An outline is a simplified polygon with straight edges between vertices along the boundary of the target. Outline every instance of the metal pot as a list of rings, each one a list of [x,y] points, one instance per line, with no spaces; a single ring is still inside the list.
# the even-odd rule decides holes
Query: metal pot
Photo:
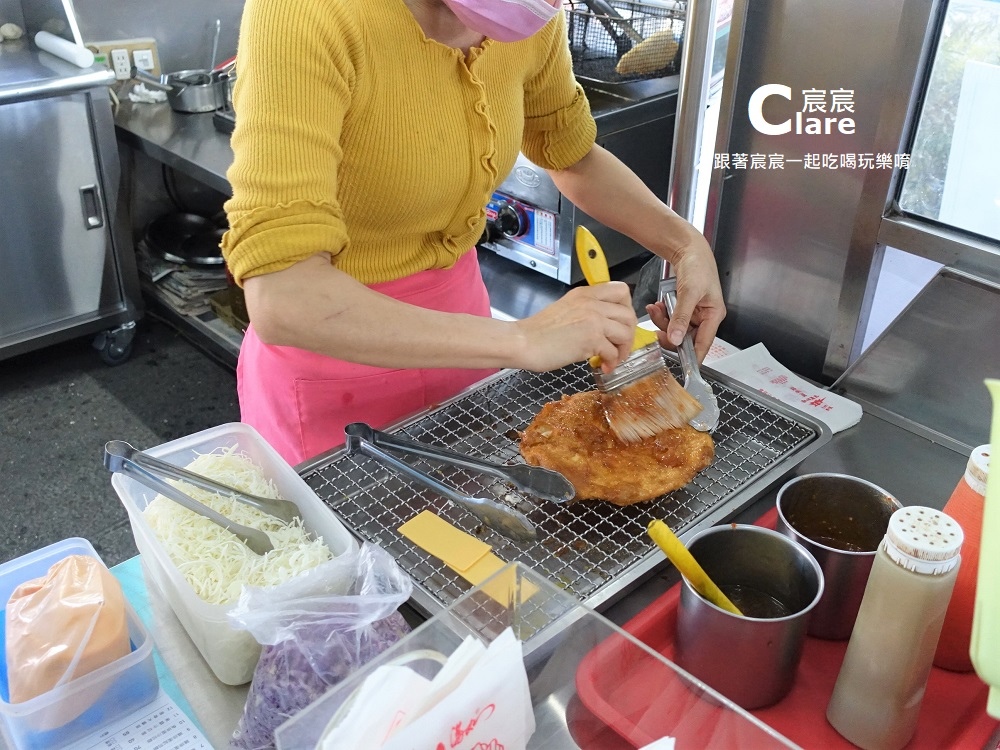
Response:
[[[132,77],[152,87],[166,92],[168,101],[175,111],[187,113],[200,113],[213,112],[224,104],[224,82],[210,70],[198,69],[177,71],[158,78],[144,71],[132,68]]]
[[[221,108],[232,112],[233,105],[232,102],[233,90],[236,80],[236,76],[235,57],[213,69],[212,76],[219,82],[220,88]]]

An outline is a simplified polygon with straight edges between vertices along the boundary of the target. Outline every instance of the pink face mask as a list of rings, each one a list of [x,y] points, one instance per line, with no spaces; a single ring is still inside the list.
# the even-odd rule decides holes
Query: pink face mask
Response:
[[[487,37],[503,42],[519,41],[529,37],[544,27],[559,11],[558,6],[561,0],[443,0],[465,26]]]

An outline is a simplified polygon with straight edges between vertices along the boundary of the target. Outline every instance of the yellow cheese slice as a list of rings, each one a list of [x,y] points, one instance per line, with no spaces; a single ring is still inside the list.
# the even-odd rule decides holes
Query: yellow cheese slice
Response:
[[[499,603],[509,608],[513,608],[516,604],[525,602],[538,591],[538,587],[526,580],[520,579],[521,584],[519,589],[516,571],[513,567],[502,575],[488,582],[482,589],[486,594]],[[457,573],[475,586],[479,586],[486,580],[509,564],[493,553],[489,553],[467,570],[463,571],[452,568]]]
[[[398,531],[409,540],[462,575],[490,553],[491,546],[459,529],[430,511],[425,510],[399,527]],[[482,577],[483,579],[503,565],[501,560],[500,565]]]
[[[491,552],[491,546],[459,529],[430,511],[425,510],[399,527],[398,531],[417,546],[444,562],[448,567],[474,586],[478,586],[503,568],[508,563]],[[513,568],[510,576],[505,575],[490,583],[484,591],[499,603],[509,606],[515,601],[525,601],[538,591],[537,586],[524,580],[518,592]]]
[[[491,552],[489,552],[468,568],[461,569],[446,562],[450,568],[460,575],[473,585],[478,585],[505,566],[507,563],[496,555]]]

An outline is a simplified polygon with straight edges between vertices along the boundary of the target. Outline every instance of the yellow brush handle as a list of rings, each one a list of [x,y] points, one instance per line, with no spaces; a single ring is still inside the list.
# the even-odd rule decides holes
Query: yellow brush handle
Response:
[[[583,274],[589,285],[593,285],[610,282],[610,274],[606,258],[598,241],[591,231],[582,225],[578,225],[575,234],[575,250]],[[632,352],[657,341],[657,336],[655,332],[637,326],[632,347]],[[589,364],[596,369],[600,367],[601,361],[597,355],[589,359]]]
[[[575,248],[578,261],[585,278],[590,286],[611,281],[608,264],[605,255],[595,236],[584,225],[578,225],[575,234]]]
[[[700,595],[717,606],[731,613],[742,616],[742,613],[710,578],[684,545],[666,524],[659,520],[654,519],[648,525],[647,532],[671,562],[690,583]]]

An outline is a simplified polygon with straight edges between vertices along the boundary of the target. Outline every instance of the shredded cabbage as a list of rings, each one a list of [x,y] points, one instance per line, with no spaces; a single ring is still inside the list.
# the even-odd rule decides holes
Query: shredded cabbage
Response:
[[[257,555],[233,534],[210,520],[158,494],[143,511],[143,515],[171,559],[199,597],[210,604],[227,604],[237,600],[243,586],[273,587],[332,558],[332,554],[320,537],[312,538],[297,517],[288,523],[225,496],[198,488],[185,482],[169,480],[192,497],[237,523],[264,531],[275,549],[263,555]],[[192,471],[244,492],[268,498],[280,498],[275,485],[251,459],[235,445],[198,456],[187,468]]]

